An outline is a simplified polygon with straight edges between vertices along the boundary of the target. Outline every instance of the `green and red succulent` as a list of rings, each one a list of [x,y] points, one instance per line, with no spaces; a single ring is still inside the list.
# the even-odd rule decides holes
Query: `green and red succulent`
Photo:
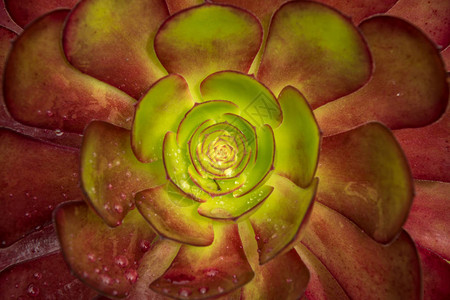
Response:
[[[445,299],[450,297],[450,281],[449,152],[448,85],[444,61],[450,57],[449,3],[445,1],[390,0],[382,1],[243,1],[157,0],[5,1],[0,38],[3,95],[0,122],[0,200],[5,212],[0,221],[0,294],[2,299],[116,299],[300,299]]]

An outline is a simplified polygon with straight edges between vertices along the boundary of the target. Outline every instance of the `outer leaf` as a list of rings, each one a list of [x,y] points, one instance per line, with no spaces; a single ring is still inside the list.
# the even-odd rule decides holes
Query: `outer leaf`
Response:
[[[78,153],[76,149],[58,146],[40,141],[18,134],[6,129],[0,129],[0,200],[4,213],[0,220],[0,235],[1,247],[8,246],[30,232],[34,231],[35,227],[51,222],[51,212],[56,205],[68,199],[81,199],[82,195],[79,190]]]
[[[394,131],[395,136],[405,153],[411,167],[413,178],[427,180],[434,180],[450,182],[450,174],[449,170],[450,162],[450,157],[448,149],[448,138],[450,135],[450,109],[448,108],[442,117],[434,123],[422,128],[408,128]]]
[[[307,102],[298,90],[290,86],[283,89],[279,96],[280,105],[283,112],[283,121],[281,125],[274,130],[275,139],[277,147],[276,154],[276,173],[288,178],[297,185],[303,187],[307,187],[311,182],[317,167],[321,134],[313,114]]]
[[[276,95],[287,85],[292,85],[302,92],[314,108],[336,99],[357,89],[367,81],[371,72],[371,58],[366,45],[361,35],[348,19],[336,11],[326,6],[314,2],[304,1],[297,1],[284,4],[275,14],[272,19],[266,46],[260,66],[256,77],[268,86]]]
[[[175,131],[186,113],[194,104],[189,92],[187,84],[181,76],[175,74],[171,74],[163,78],[153,85],[143,98],[139,102],[137,106],[132,131],[132,141],[133,151],[141,162],[150,162],[162,159],[162,146],[165,134],[169,131]]]
[[[418,244],[438,254],[447,260],[450,260],[450,237],[449,216],[448,212],[450,208],[450,201],[448,196],[450,195],[450,183],[427,181],[423,181],[415,180],[417,195],[414,200],[405,228],[411,235]]]
[[[392,129],[424,126],[438,119],[444,111],[448,100],[448,91],[445,68],[439,54],[433,43],[419,30],[401,19],[387,16],[376,16],[361,23],[360,27],[367,41],[376,65],[372,78],[364,87],[351,94],[317,109],[315,114],[321,129],[325,135],[336,134],[372,120],[376,120],[382,122]],[[355,110],[356,106],[364,109]]]
[[[64,10],[57,10],[39,19],[31,25],[27,29],[16,41],[9,56],[5,69],[4,94],[8,109],[13,117],[19,121],[31,126],[81,133],[86,125],[93,119],[104,120],[119,126],[129,127],[134,108],[133,106],[134,100],[118,90],[79,72],[69,65],[61,51],[60,38],[61,30],[68,11]]]
[[[13,0],[4,0],[6,9],[12,18],[17,24],[23,28],[34,20],[43,15],[53,10],[63,8],[73,8],[78,1],[76,0],[44,0],[40,1],[26,0],[17,1]]]
[[[300,188],[293,183],[288,179],[274,174],[266,184],[274,186],[274,191],[266,200],[263,204],[249,219],[255,232],[255,237],[258,244],[259,260],[260,264],[266,263],[277,255],[286,252],[302,235],[312,209],[314,199],[317,188],[318,180],[313,181],[311,185],[306,189]]]
[[[71,274],[60,252],[46,256],[11,267],[4,271],[0,275],[0,295],[5,298],[24,299],[31,299],[35,298],[42,299],[59,299],[63,300],[80,299],[92,299],[97,293],[82,283]]]
[[[450,13],[450,3],[447,1],[432,0],[428,1],[412,0],[398,0],[395,4],[387,13],[409,21],[420,28],[429,36],[433,39],[438,46],[445,48],[450,44],[450,21],[449,17]]]
[[[120,227],[116,228],[110,228],[85,204],[81,202],[66,202],[58,207],[54,216],[58,234],[64,256],[71,269],[77,277],[90,286],[107,295],[117,297],[123,297],[127,295],[137,278],[137,264],[147,249],[142,247],[156,236],[136,210],[129,213]]]
[[[153,0],[149,1],[137,0],[122,1],[118,0],[86,0],[80,2],[71,13],[65,26],[63,39],[65,53],[71,63],[83,72],[110,84],[124,91],[136,99],[140,98],[148,89],[152,83],[167,73],[158,61],[152,45],[154,37],[159,26],[168,16],[167,8],[163,0]]]
[[[4,1],[1,1],[0,4],[0,26],[7,28],[17,33],[20,33],[24,30],[19,26],[12,20],[10,16],[6,10]]]
[[[295,248],[308,269],[310,273],[310,279],[306,290],[305,295],[307,299],[328,299],[332,300],[349,299],[349,297],[336,280],[319,259],[312,253],[302,244],[298,244]]]
[[[420,261],[413,240],[403,231],[395,241],[387,246],[379,244],[366,235],[353,223],[338,213],[319,203],[315,203],[309,224],[306,228],[302,242],[326,267],[342,287],[351,299],[371,298],[376,299],[421,299],[422,294]]]
[[[168,271],[161,277],[151,284],[150,288],[159,293],[173,298],[184,299],[203,299],[217,296],[225,294],[234,290],[249,282],[254,275],[243,250],[241,241],[236,224],[229,225],[218,223],[214,223],[215,237],[213,244],[206,247],[198,247],[183,245]]]
[[[198,203],[182,194],[174,187],[169,183],[157,187],[140,192],[136,196],[136,206],[144,217],[151,225],[159,235],[186,244],[198,246],[206,246],[211,244],[214,239],[214,234],[211,221],[197,214]]]
[[[166,181],[164,167],[162,161],[146,164],[139,162],[132,152],[130,141],[130,131],[104,122],[94,121],[86,129],[81,152],[81,181],[82,187],[91,205],[109,226],[117,226],[134,205],[134,194],[142,190],[162,184]]]
[[[421,260],[423,273],[424,295],[424,299],[447,299],[450,295],[450,287],[448,283],[450,279],[450,263],[446,261],[437,255],[425,248],[418,246],[418,248]]]
[[[239,225],[239,232],[244,244],[244,250],[255,273],[255,277],[252,281],[245,285],[242,289],[241,299],[298,299],[303,293],[308,283],[309,278],[309,274],[308,270],[294,249],[291,250],[285,254],[278,256],[269,262],[263,265],[259,265],[258,259],[257,244],[254,238],[254,232],[249,222],[241,222]]]
[[[369,123],[350,131],[326,138],[323,141],[317,176],[322,180],[318,193],[318,201],[339,212],[352,220],[369,235],[379,242],[388,243],[400,232],[402,226],[406,220],[413,198],[413,184],[408,165],[401,149],[389,129],[378,123]]]
[[[194,95],[198,98],[198,88],[201,80],[209,74],[222,70],[232,70],[247,72],[260,46],[262,37],[262,29],[257,19],[252,15],[240,9],[228,6],[221,6],[209,4],[205,4],[178,13],[167,19],[160,28],[155,39],[155,50],[164,67],[171,73],[178,73],[186,78]]]
[[[221,99],[230,101],[236,104],[241,109],[241,115],[255,126],[262,127],[265,123],[273,127],[277,127],[282,121],[282,115],[280,107],[272,92],[252,77],[241,73],[228,71],[223,71],[209,75],[206,79],[202,81],[200,88],[203,100],[208,100]]]

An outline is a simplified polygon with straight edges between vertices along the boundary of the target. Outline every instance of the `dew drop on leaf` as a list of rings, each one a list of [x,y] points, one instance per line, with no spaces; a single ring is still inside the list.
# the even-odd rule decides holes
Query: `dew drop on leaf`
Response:
[[[37,287],[33,284],[29,284],[27,288],[27,294],[32,297],[37,297],[39,295],[40,291],[38,287]]]
[[[138,275],[137,271],[134,269],[128,269],[125,273],[125,278],[131,283],[135,283],[137,281]]]
[[[115,258],[115,262],[118,266],[123,267],[129,266],[128,265],[129,263],[127,257],[123,256],[124,255],[120,255]]]

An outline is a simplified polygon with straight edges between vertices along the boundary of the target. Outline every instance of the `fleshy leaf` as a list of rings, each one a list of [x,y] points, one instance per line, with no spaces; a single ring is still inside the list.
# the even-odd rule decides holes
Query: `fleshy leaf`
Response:
[[[69,199],[81,199],[82,195],[79,189],[79,176],[78,169],[79,163],[78,150],[47,143],[30,138],[6,129],[0,128],[0,135],[0,200],[4,213],[0,220],[0,248],[8,246],[33,230],[37,227],[50,222],[53,208],[60,203]]]
[[[284,4],[274,15],[272,19],[266,46],[257,75],[257,79],[266,84],[276,95],[287,85],[292,85],[301,91],[313,108],[317,107],[356,90],[367,81],[371,73],[371,58],[363,37],[347,18],[331,8],[314,2],[297,1]]]
[[[355,129],[323,139],[317,175],[321,180],[318,193],[318,201],[339,212],[353,221],[375,240],[382,243],[388,243],[399,233],[408,215],[411,206],[414,193],[412,180],[409,169],[408,163],[401,149],[389,129],[379,123],[369,123]]]
[[[150,224],[156,232],[164,237],[186,244],[198,246],[206,246],[211,244],[214,239],[214,234],[211,221],[199,215],[197,212],[198,203],[182,194],[170,183],[143,191],[137,194],[135,198],[137,207],[143,216]]]
[[[133,151],[141,162],[150,162],[162,159],[162,145],[166,132],[177,130],[178,125],[183,118],[185,114],[194,103],[190,95],[188,86],[184,79],[180,76],[175,74],[171,74],[155,83],[137,105],[132,131],[132,141]]]
[[[256,160],[253,166],[248,166],[240,176],[246,178],[246,183],[232,194],[236,197],[240,197],[250,192],[263,184],[268,179],[270,174],[274,168],[275,150],[275,140],[272,128],[266,124],[263,126],[256,128],[257,142],[258,147],[256,156]]]
[[[448,91],[445,68],[439,54],[433,43],[419,30],[403,20],[388,16],[376,16],[363,22],[360,27],[369,45],[376,66],[372,78],[364,87],[353,93],[319,108],[314,112],[321,129],[325,135],[336,134],[372,120],[380,121],[392,129],[424,126],[438,119],[444,111],[448,100]]]
[[[274,299],[298,299],[303,293],[308,283],[309,275],[308,270],[294,249],[282,255],[277,256],[272,260],[264,265],[260,265],[258,259],[257,244],[254,238],[254,233],[249,222],[241,222],[239,225],[239,232],[244,245],[244,250],[255,273],[254,279],[242,288],[242,294],[240,299],[244,300],[257,299],[265,300]]]
[[[272,193],[263,204],[249,219],[255,232],[255,237],[258,244],[259,260],[260,264],[266,263],[281,253],[286,252],[302,235],[310,214],[317,188],[318,180],[314,180],[308,188],[304,189],[297,186],[288,179],[273,173],[267,184],[274,187],[274,191]]]
[[[147,164],[139,162],[132,152],[130,141],[130,131],[104,122],[94,121],[86,129],[81,152],[81,179],[82,187],[90,203],[109,226],[117,226],[134,205],[134,194],[145,189],[160,185],[166,181],[165,172],[162,161]]]
[[[57,131],[33,127],[26,126],[13,119],[7,110],[3,97],[3,93],[0,93],[0,127],[9,128],[17,132],[39,139],[52,142],[53,143],[79,148],[81,144],[81,138],[79,134],[73,133],[69,133],[58,130]],[[12,46],[12,42],[17,36],[17,34],[10,30],[0,26],[0,70],[4,70],[8,54]],[[3,91],[3,72],[0,72],[0,90]],[[1,8],[2,2],[0,2],[0,12],[1,14]],[[2,18],[0,14],[0,20]]]
[[[108,227],[84,202],[66,202],[56,209],[54,216],[59,239],[64,256],[71,269],[78,278],[90,286],[107,295],[117,297],[123,297],[127,295],[137,278],[137,263],[148,249],[145,246],[156,236],[136,209],[131,211],[124,220],[122,225],[116,228]]]
[[[449,170],[450,162],[450,156],[447,150],[448,144],[448,139],[450,131],[450,107],[448,107],[446,112],[437,122],[421,128],[408,128],[394,131],[395,136],[402,148],[409,162],[413,176],[415,179],[432,180],[450,182],[450,174]]]
[[[315,173],[318,159],[321,134],[312,112],[307,102],[298,90],[292,87],[285,87],[279,96],[280,105],[283,112],[283,122],[274,132],[277,147],[276,152],[276,173],[288,178],[297,185],[301,187],[307,187],[311,182]]]
[[[214,241],[212,245],[204,247],[198,247],[183,245],[171,266],[165,274],[150,285],[150,288],[159,293],[173,298],[182,299],[202,299],[209,298],[225,294],[234,290],[249,282],[253,278],[254,274],[248,262],[242,247],[242,243],[238,232],[238,228],[236,224],[225,224],[216,222],[214,225]]]
[[[450,227],[448,227],[450,203],[448,196],[450,195],[450,183],[427,181],[422,181],[416,180],[415,185],[417,194],[415,198],[407,221],[404,226],[418,244],[436,253],[447,260],[450,260]]]
[[[184,147],[186,143],[188,143],[189,139],[194,133],[198,127],[206,121],[211,120],[216,121],[220,121],[223,114],[228,113],[239,113],[239,107],[229,101],[216,100],[218,101],[209,101],[201,103],[196,103],[194,107],[188,111],[182,121],[181,121],[177,131],[177,141],[180,146]]]
[[[155,38],[155,50],[164,67],[171,73],[178,73],[185,77],[188,82],[194,96],[198,98],[198,90],[200,82],[209,74],[222,70],[234,70],[244,72],[248,71],[252,62],[260,47],[262,36],[262,29],[258,20],[248,12],[234,7],[209,4],[204,4],[178,13],[167,19],[160,28]]]
[[[215,197],[205,203],[200,204],[198,208],[198,214],[215,219],[230,219],[234,221],[241,219],[251,213],[262,204],[265,199],[272,193],[274,187],[264,186],[240,197],[233,197],[229,195],[223,196]]]
[[[159,26],[169,16],[164,0],[156,0],[144,1],[140,0],[120,1],[98,0],[86,0],[80,2],[73,10],[68,19],[64,30],[63,39],[64,50],[71,64],[83,72],[114,86],[124,91],[136,99],[140,98],[157,79],[167,74],[157,59],[153,46],[153,40]]]
[[[244,118],[249,120],[255,126],[260,127],[266,124],[276,128],[282,121],[282,115],[280,107],[276,99],[270,90],[256,80],[251,76],[237,72],[225,71],[212,74],[202,81],[200,88],[201,93],[204,101],[209,100],[219,99],[231,101],[239,107]]]
[[[422,290],[421,285],[421,275],[420,262],[414,242],[405,231],[401,232],[397,239],[388,245],[383,245],[376,242],[359,229],[356,225],[338,213],[321,204],[316,202],[312,211],[310,220],[305,232],[302,242],[325,266],[334,277],[351,299],[361,299],[369,296],[379,299],[421,299]]]
[[[4,0],[6,9],[12,18],[17,24],[23,28],[34,20],[43,15],[53,10],[64,8],[73,8],[78,1],[79,0],[43,0],[39,1],[29,0],[23,0],[19,1],[13,0]]]
[[[78,71],[68,64],[61,49],[60,41],[61,30],[68,11],[64,10],[59,10],[50,13],[31,24],[15,42],[5,67],[4,94],[6,103],[9,111],[13,117],[24,124],[41,128],[55,129],[72,132],[82,133],[85,126],[93,119],[103,120],[124,127],[130,127],[134,109],[133,105],[135,101],[127,95],[104,83],[96,80]]]
[[[164,138],[163,151],[163,160],[167,178],[186,194],[195,200],[200,202],[204,202],[211,198],[207,193],[194,184],[188,173],[189,162],[186,153],[184,153],[178,145],[176,139],[176,134],[172,132],[168,132]]]
[[[0,296],[18,299],[31,299],[35,298],[42,299],[59,299],[63,300],[78,299],[90,299],[96,295],[96,293],[73,276],[65,263],[61,253],[56,253],[17,265],[11,267],[4,271],[0,275]]]
[[[11,18],[10,14],[6,10],[4,1],[0,1],[0,26],[1,26],[20,34],[23,30],[23,29],[14,22]]]
[[[437,45],[444,48],[448,46],[450,42],[450,2],[446,1],[432,0],[428,1],[414,0],[398,0],[392,8],[386,13],[406,20],[414,24],[423,30],[426,34],[432,38]]]
[[[450,294],[450,286],[448,283],[450,280],[450,263],[446,261],[441,257],[437,255],[425,248],[418,246],[418,250],[420,255],[423,274],[424,295],[423,299],[446,299]]]
[[[310,273],[310,279],[307,288],[305,292],[305,296],[309,299],[322,299],[339,300],[344,299],[349,300],[348,296],[333,276],[327,269],[319,259],[313,254],[302,244],[298,244],[295,248],[308,269]]]

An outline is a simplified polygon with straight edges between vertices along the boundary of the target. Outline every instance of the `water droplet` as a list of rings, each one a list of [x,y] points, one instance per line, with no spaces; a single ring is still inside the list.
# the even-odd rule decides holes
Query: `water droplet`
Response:
[[[192,293],[193,292],[189,289],[185,288],[181,288],[179,291],[179,295],[182,297],[189,297]]]
[[[34,285],[35,284],[30,284],[29,286],[28,284],[27,290],[27,294],[32,297],[36,297],[38,296],[40,292],[39,288]]]
[[[95,254],[91,254],[93,253],[87,255],[89,261],[94,262],[96,261],[96,257]]]
[[[103,269],[106,273],[107,272],[109,271],[109,267],[105,265],[104,264]]]
[[[118,213],[119,213],[119,214],[123,212],[123,207],[119,204],[115,204],[114,206],[114,210]]]
[[[26,212],[25,215],[25,217],[30,218],[31,216],[32,215],[28,212]]]
[[[126,174],[127,177],[131,177],[131,172],[129,171],[127,171]]]
[[[60,129],[56,129],[55,131],[55,135],[57,136],[61,136],[65,133],[60,130]]]
[[[103,284],[108,285],[112,284],[112,280],[111,277],[107,276],[109,275],[102,274],[101,276],[100,274],[100,278]]]
[[[199,293],[202,294],[206,294],[208,291],[209,290],[208,287],[202,287],[198,289]]]
[[[128,257],[122,256],[124,255],[120,255],[115,258],[115,262],[118,266],[123,267],[124,267],[128,266],[129,262],[127,258]]]
[[[220,286],[219,285],[217,289],[219,293],[220,293],[224,292],[224,289]]]
[[[122,200],[126,200],[127,197],[126,194],[122,193],[121,192],[120,196]]]
[[[131,283],[135,283],[137,281],[138,275],[137,271],[134,269],[128,269],[125,273],[125,278]]]
[[[293,282],[293,279],[292,278],[288,278],[287,277],[286,282],[289,283]]]
[[[218,270],[212,269],[210,270],[208,270],[205,272],[206,276],[212,277],[216,276],[219,272]]]
[[[33,274],[33,277],[37,279],[41,279],[42,277],[42,273],[38,272],[37,272]]]
[[[146,252],[150,249],[151,243],[147,240],[142,240],[140,243],[140,248],[142,252]]]
[[[113,187],[111,183],[109,183],[107,187],[109,187],[107,188],[111,190],[112,188]]]
[[[48,110],[47,109],[47,113],[46,111],[48,117],[52,117],[54,115],[52,111]]]
[[[99,268],[95,268],[94,271],[95,273],[99,274],[100,273],[100,269]]]

